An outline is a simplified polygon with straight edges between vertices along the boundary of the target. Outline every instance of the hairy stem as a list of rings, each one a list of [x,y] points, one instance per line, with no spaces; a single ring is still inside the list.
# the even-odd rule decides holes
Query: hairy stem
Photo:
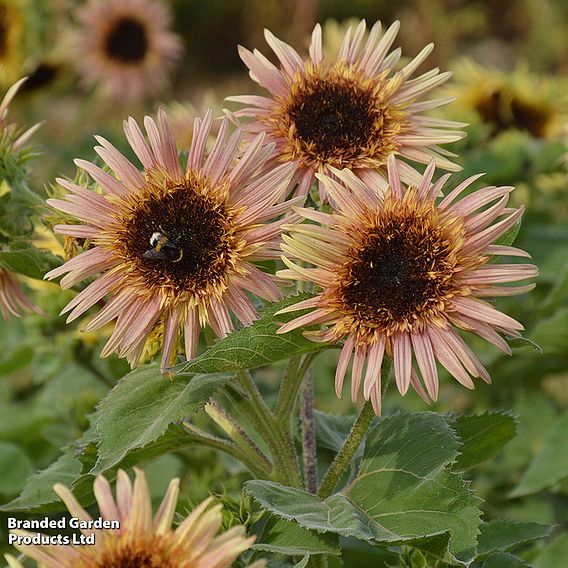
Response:
[[[302,450],[304,469],[304,486],[307,491],[313,494],[317,494],[317,472],[316,449],[316,438],[314,418],[314,399],[313,380],[309,370],[301,386],[300,395],[300,416],[302,431]]]
[[[275,410],[275,413],[281,425],[285,428],[289,428],[290,419],[293,413],[300,388],[303,380],[318,352],[313,352],[300,357],[295,357],[291,358],[283,377],[278,399]]]
[[[355,454],[368,430],[371,423],[375,415],[371,404],[368,400],[363,406],[342,447],[335,457],[330,467],[323,478],[318,495],[322,498],[326,498],[331,495],[342,475],[351,462]]]
[[[330,467],[326,473],[319,489],[318,495],[324,499],[331,495],[344,472],[351,462],[357,450],[361,444],[375,416],[374,411],[370,402],[366,400],[342,447],[335,457]],[[381,370],[381,394],[384,394],[388,386],[390,373],[392,366],[392,362],[386,359],[383,363]]]

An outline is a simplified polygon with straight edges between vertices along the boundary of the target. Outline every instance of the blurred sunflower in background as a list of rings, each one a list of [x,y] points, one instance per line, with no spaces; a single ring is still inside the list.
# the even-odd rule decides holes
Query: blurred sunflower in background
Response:
[[[538,139],[551,139],[566,133],[566,123],[568,119],[568,97],[566,93],[566,81],[536,75],[530,72],[526,65],[518,65],[515,70],[509,73],[495,68],[484,67],[466,58],[455,67],[454,80],[444,89],[444,93],[457,98],[450,111],[453,116],[476,120],[483,124],[489,136],[493,137],[510,130],[525,132]]]
[[[170,29],[171,15],[167,5],[159,0],[90,0],[76,11],[77,28],[73,34],[72,43],[75,50],[71,51],[72,61],[86,86],[100,85],[107,95],[118,101],[137,99],[158,93],[167,83],[169,71],[180,55],[182,48],[180,39]]]

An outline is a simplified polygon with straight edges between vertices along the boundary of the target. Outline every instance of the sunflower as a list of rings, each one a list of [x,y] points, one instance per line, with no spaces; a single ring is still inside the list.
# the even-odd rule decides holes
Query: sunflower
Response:
[[[54,226],[57,233],[90,240],[88,249],[46,275],[49,280],[67,273],[60,283],[64,289],[96,274],[101,275],[83,290],[64,310],[71,322],[106,296],[110,296],[108,302],[85,326],[85,332],[97,329],[116,318],[116,326],[101,356],[117,351],[135,366],[152,331],[163,325],[162,369],[170,365],[177,351],[178,338],[183,327],[185,356],[189,359],[195,355],[200,329],[209,324],[217,336],[222,337],[234,329],[229,310],[246,326],[256,318],[256,310],[245,290],[268,300],[280,299],[280,292],[270,277],[250,262],[279,257],[280,227],[284,221],[266,222],[288,211],[294,201],[281,202],[287,194],[293,167],[288,164],[267,172],[263,169],[273,149],[263,145],[264,136],[260,134],[236,163],[241,136],[239,131],[228,136],[228,120],[224,119],[210,155],[205,159],[205,145],[212,126],[212,111],[195,122],[192,142],[185,171],[181,167],[172,132],[165,114],[161,109],[156,122],[149,117],[143,120],[149,139],[147,143],[138,124],[131,118],[123,124],[128,141],[144,166],[142,173],[105,139],[97,137],[100,145],[94,149],[115,173],[115,178],[90,162],[77,159],[76,164],[91,175],[100,187],[100,192],[89,190],[62,179],[57,182],[72,193],[64,200],[50,199],[50,205],[76,218],[81,224]]]
[[[331,168],[349,168],[361,177],[386,186],[386,181],[375,171],[385,166],[388,155],[395,154],[405,160],[427,163],[434,157],[438,166],[450,170],[460,169],[445,156],[451,155],[437,145],[459,140],[464,134],[455,130],[465,124],[421,115],[425,111],[445,104],[452,99],[421,100],[425,94],[446,81],[451,75],[433,69],[413,79],[412,75],[432,51],[433,45],[428,45],[411,61],[399,69],[400,49],[388,53],[399,29],[399,23],[395,22],[383,35],[380,21],[372,27],[363,46],[366,25],[363,20],[355,29],[349,27],[335,61],[327,59],[322,52],[322,32],[319,24],[314,28],[308,58],[304,59],[291,47],[266,30],[264,36],[278,58],[282,68],[277,68],[256,49],[253,53],[239,45],[240,56],[249,69],[251,78],[269,91],[270,96],[234,96],[227,99],[248,106],[233,113],[235,120],[250,119],[243,127],[252,135],[263,131],[276,146],[275,161],[294,164],[296,168],[294,182],[298,182],[297,194],[305,195],[314,181],[316,173],[329,173]],[[403,161],[400,166],[403,179],[416,182],[419,178],[417,172]]]
[[[494,255],[530,256],[520,249],[492,244],[521,217],[522,209],[507,209],[506,204],[513,187],[485,187],[458,201],[458,197],[478,176],[473,176],[458,186],[437,204],[436,199],[450,174],[431,184],[435,163],[430,164],[418,186],[403,186],[393,156],[388,162],[389,187],[385,193],[378,187],[363,182],[347,170],[332,170],[336,180],[320,174],[320,179],[339,208],[338,212],[327,214],[309,209],[298,210],[301,216],[317,223],[289,225],[282,249],[292,257],[314,264],[316,268],[305,268],[283,257],[288,269],[280,272],[280,276],[312,282],[322,289],[317,295],[287,308],[280,313],[310,308],[314,310],[282,326],[278,333],[313,324],[327,324],[327,329],[304,332],[315,341],[338,341],[345,339],[336,371],[336,392],[340,397],[349,360],[353,354],[351,399],[356,400],[366,363],[363,385],[364,399],[370,399],[377,415],[381,408],[381,365],[385,355],[393,360],[397,387],[403,395],[411,384],[423,398],[437,399],[438,386],[437,360],[465,387],[474,388],[473,376],[490,382],[489,374],[456,330],[472,331],[509,354],[511,349],[499,333],[517,337],[523,326],[481,298],[519,294],[531,290],[535,285],[503,286],[499,284],[523,280],[536,276],[537,268],[529,264],[489,264]],[[413,354],[425,385],[424,389],[413,364]]]
[[[20,530],[11,531],[21,539],[14,544],[17,548],[46,568],[112,568],[120,566],[136,567],[185,568],[228,568],[241,553],[249,549],[256,537],[246,537],[245,526],[235,526],[222,534],[218,534],[222,522],[221,505],[210,506],[212,499],[208,498],[194,509],[174,531],[171,527],[179,494],[179,479],[172,480],[156,515],[152,519],[152,504],[148,486],[144,473],[135,468],[136,478],[133,486],[127,474],[122,470],[118,470],[116,497],[115,501],[108,481],[102,476],[98,476],[94,483],[94,491],[98,504],[101,519],[109,523],[118,521],[118,528],[99,529],[93,528],[81,529],[84,535],[95,534],[95,543],[88,545],[64,544],[26,544],[25,539],[34,535]],[[81,506],[70,491],[58,483],[53,488],[64,502],[72,516],[87,525],[93,519]],[[265,562],[261,560],[249,566],[253,568],[264,568]],[[17,568],[18,564],[13,557],[9,560],[11,568]]]
[[[76,51],[73,51],[74,63],[87,86],[101,84],[110,96],[118,100],[138,98],[158,92],[166,83],[168,71],[181,53],[181,40],[170,31],[170,14],[167,6],[158,0],[89,0],[85,5],[80,7],[77,12],[78,28],[74,35]]]
[[[537,76],[529,72],[525,66],[520,65],[512,72],[508,73],[492,68],[483,67],[470,60],[463,60],[455,70],[455,80],[451,86],[446,89],[447,94],[453,96],[457,99],[451,110],[452,116],[471,117],[471,112],[487,128],[490,136],[494,137],[506,131],[513,130],[527,132],[535,138],[550,139],[564,133],[565,125],[568,118],[568,99],[566,95],[566,85],[560,81]]]

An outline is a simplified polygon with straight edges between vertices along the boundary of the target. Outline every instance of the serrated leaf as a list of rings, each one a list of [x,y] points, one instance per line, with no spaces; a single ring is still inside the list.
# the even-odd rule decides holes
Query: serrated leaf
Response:
[[[507,231],[497,238],[494,244],[502,246],[509,246],[513,244],[517,237],[519,233],[522,223],[522,218],[519,218]]]
[[[261,505],[280,517],[295,521],[305,528],[325,532],[331,532],[381,545],[405,544],[418,547],[453,565],[463,565],[474,558],[477,528],[480,523],[480,512],[477,508],[478,501],[458,475],[448,471],[447,467],[458,454],[458,443],[453,432],[441,417],[433,413],[403,414],[382,418],[368,436],[359,473],[345,490],[324,500],[303,491],[267,481],[253,480],[245,483],[245,488]]]
[[[204,375],[178,375],[172,380],[162,377],[157,366],[151,365],[133,371],[120,380],[100,404],[97,414],[96,428],[99,436],[98,451],[98,460],[91,473],[99,474],[121,462],[131,451],[143,448],[158,439],[166,433],[171,424],[179,422],[202,407],[232,375],[228,373],[220,373]]]
[[[61,260],[50,252],[41,250],[29,243],[21,242],[11,244],[10,250],[0,250],[0,265],[13,272],[37,279],[43,279],[45,273],[61,264]]]
[[[95,502],[93,487],[95,476],[90,472],[97,459],[96,446],[96,433],[93,427],[84,433],[82,437],[69,445],[64,454],[44,470],[28,478],[24,489],[21,495],[0,509],[8,511],[25,511],[37,513],[47,513],[63,511],[65,507],[51,487],[57,482],[71,488],[74,495],[84,508]],[[182,426],[173,423],[161,437],[143,448],[133,450],[119,463],[105,472],[105,477],[111,482],[115,479],[117,470],[121,468],[126,469],[192,444],[186,435]]]
[[[552,529],[551,525],[547,525],[531,522],[521,522],[506,520],[497,520],[486,523],[483,523],[480,527],[480,534],[478,538],[478,556],[480,557],[499,552],[506,552],[520,545],[540,539],[548,537]]]
[[[469,416],[461,416],[450,419],[450,424],[464,443],[452,469],[460,471],[474,467],[495,456],[517,433],[517,421],[513,416],[505,412],[487,412],[481,415]]]
[[[568,437],[568,412],[556,421],[545,437],[540,451],[533,459],[518,486],[510,493],[510,497],[519,497],[535,493],[552,486],[568,476],[568,453],[566,449],[566,441]]]
[[[277,334],[280,324],[288,322],[306,312],[305,310],[276,316],[273,314],[282,309],[312,296],[305,293],[288,298],[276,303],[267,304],[259,319],[250,326],[239,329],[225,338],[218,341],[204,353],[191,361],[174,367],[174,372],[208,373],[241,369],[251,369],[302,354],[321,350],[332,345],[313,342],[304,337],[301,330],[296,330],[283,334]]]
[[[264,528],[260,539],[252,546],[255,549],[292,556],[315,554],[329,554],[336,555],[340,553],[338,537],[333,534],[318,534],[317,532],[306,529],[297,524],[284,519],[272,516],[268,520]]]

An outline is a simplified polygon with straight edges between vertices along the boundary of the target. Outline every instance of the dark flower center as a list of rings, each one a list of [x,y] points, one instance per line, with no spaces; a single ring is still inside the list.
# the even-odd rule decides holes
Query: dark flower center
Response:
[[[126,64],[133,64],[138,63],[143,60],[148,50],[148,44],[147,31],[143,23],[133,18],[125,17],[120,19],[116,22],[107,36],[105,48],[108,56],[112,59],[119,61]]]
[[[516,129],[528,132],[535,137],[540,138],[546,136],[546,128],[550,118],[550,113],[546,108],[534,104],[530,104],[503,90],[494,90],[490,96],[477,102],[476,108],[483,121],[491,127],[491,135],[494,136],[508,129]]]
[[[296,130],[296,137],[303,147],[303,151],[315,159],[326,162],[343,162],[355,159],[361,154],[374,142],[380,141],[384,126],[385,116],[382,110],[376,107],[376,99],[371,91],[364,89],[353,80],[338,77],[328,79],[314,78],[306,81],[299,89],[288,109],[288,114]]]
[[[104,554],[101,559],[88,566],[88,568],[175,568],[179,565],[178,562],[170,562],[168,551],[164,549],[165,547],[159,543],[148,542],[137,545],[123,545],[117,550],[111,550]]]
[[[385,326],[392,322],[411,322],[418,315],[434,305],[452,289],[453,264],[449,259],[450,243],[438,229],[418,217],[401,218],[392,218],[367,234],[360,249],[352,252],[354,259],[345,266],[346,272],[341,290],[344,306],[362,322]]]
[[[33,72],[28,75],[28,80],[22,85],[21,92],[31,92],[41,88],[49,84],[56,78],[58,70],[56,66],[48,63],[41,63],[35,68]]]
[[[206,197],[194,191],[190,183],[186,186],[175,188],[164,196],[152,198],[142,202],[128,223],[122,240],[125,256],[131,260],[148,287],[161,286],[173,287],[176,293],[203,290],[208,285],[222,280],[231,261],[234,241],[230,224],[224,207],[210,197]]]

